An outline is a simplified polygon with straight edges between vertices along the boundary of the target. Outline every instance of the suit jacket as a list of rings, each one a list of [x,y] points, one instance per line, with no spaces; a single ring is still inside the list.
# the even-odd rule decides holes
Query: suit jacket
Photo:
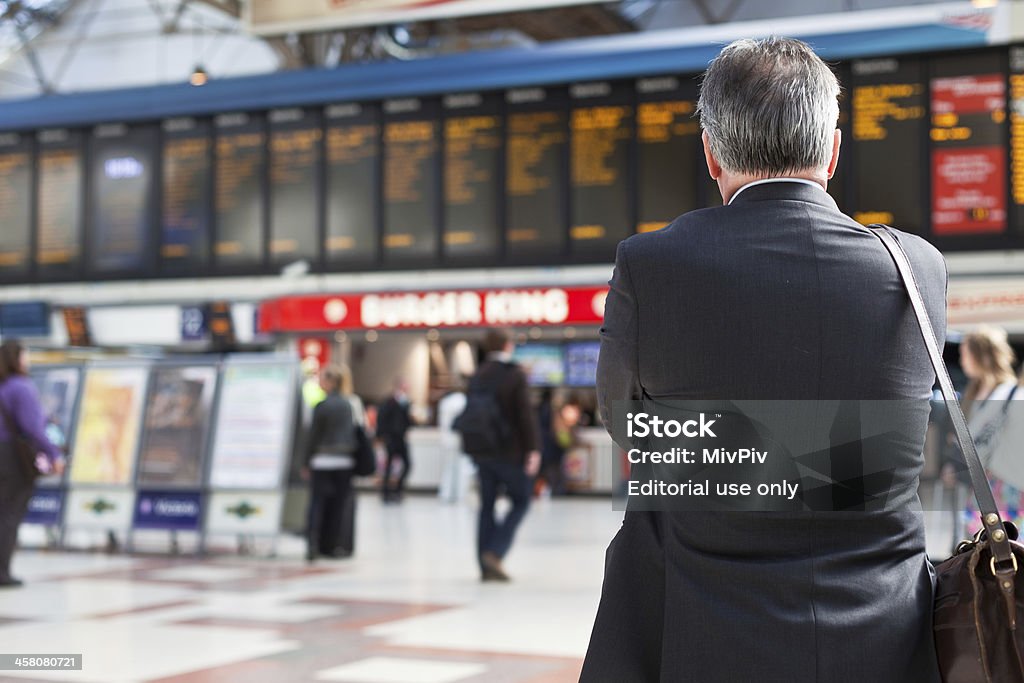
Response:
[[[661,231],[633,236],[620,244],[606,307],[598,372],[598,395],[602,417],[610,425],[614,400],[736,399],[857,400],[921,399],[921,413],[910,436],[880,444],[893,459],[896,483],[912,493],[894,510],[877,513],[791,513],[627,512],[623,526],[609,547],[602,599],[581,681],[593,682],[690,681],[697,683],[773,682],[798,683],[828,682],[935,683],[938,679],[931,629],[933,574],[926,557],[923,522],[916,490],[934,375],[896,266],[877,236],[840,212],[826,192],[799,182],[775,182],[747,187],[730,205],[689,212]],[[946,272],[942,255],[918,236],[896,233],[915,270],[936,332],[944,337]]]
[[[538,426],[530,398],[528,381],[525,372],[516,364],[491,359],[481,365],[474,380],[488,387],[494,387],[497,401],[511,431],[500,456],[503,461],[518,465],[524,465],[527,453],[539,449]]]

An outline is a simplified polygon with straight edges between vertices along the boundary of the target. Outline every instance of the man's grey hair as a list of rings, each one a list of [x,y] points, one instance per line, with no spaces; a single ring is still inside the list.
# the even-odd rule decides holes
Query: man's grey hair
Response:
[[[833,135],[838,119],[838,100],[840,86],[835,75],[805,42],[793,39],[770,37],[760,40],[742,39],[727,45],[711,63],[704,75],[698,105],[701,126],[707,133],[712,154],[722,167],[729,172],[770,177],[826,167],[831,158]]]

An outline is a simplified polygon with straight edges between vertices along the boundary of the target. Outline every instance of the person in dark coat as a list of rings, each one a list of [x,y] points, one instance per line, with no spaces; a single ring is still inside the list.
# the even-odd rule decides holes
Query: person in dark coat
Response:
[[[623,523],[608,549],[601,600],[580,680],[584,683],[646,683],[672,681],[699,683],[939,683],[931,624],[934,573],[926,557],[924,527],[917,487],[934,372],[894,261],[876,235],[839,211],[825,188],[836,167],[841,139],[837,127],[839,84],[830,69],[802,41],[770,38],[738,41],[724,48],[707,70],[698,104],[708,167],[722,194],[724,206],[688,212],[660,231],[632,236],[619,245],[602,330],[597,384],[602,420],[611,426],[618,402],[781,400],[905,401],[918,411],[910,433],[882,435],[873,442],[892,463],[893,490],[905,492],[888,510],[855,512],[816,512],[818,508],[777,512],[643,511],[628,507]],[[942,348],[945,331],[946,270],[940,253],[918,236],[893,231],[910,258]],[[856,466],[839,458],[835,467]]]
[[[380,406],[377,417],[377,437],[384,445],[387,455],[385,468],[382,477],[382,498],[385,503],[394,503],[401,502],[404,492],[405,482],[411,469],[411,462],[407,438],[408,431],[413,424],[408,393],[408,384],[403,378],[395,382],[394,393]],[[399,461],[401,469],[394,487],[391,486],[391,478],[392,464],[395,460]]]
[[[38,448],[41,454],[37,459],[45,471],[61,474],[64,468],[64,456],[60,449],[49,440],[46,433],[46,419],[34,384],[27,374],[28,366],[27,352],[17,340],[9,340],[0,345],[0,588],[21,586],[22,582],[11,575],[10,564],[17,543],[18,529],[26,511],[34,489],[34,478],[24,463],[18,461],[13,445],[13,437],[19,436]]]
[[[480,387],[490,387],[508,433],[500,452],[476,459],[481,503],[479,515],[477,548],[482,580],[505,582],[511,580],[502,563],[511,548],[516,533],[528,510],[532,494],[532,482],[540,467],[539,437],[535,411],[530,400],[528,381],[525,372],[512,359],[514,343],[508,330],[495,329],[487,332],[482,346],[487,357],[471,381],[467,401],[473,400],[472,392]],[[496,515],[496,501],[501,494],[509,496],[513,507],[500,520]]]

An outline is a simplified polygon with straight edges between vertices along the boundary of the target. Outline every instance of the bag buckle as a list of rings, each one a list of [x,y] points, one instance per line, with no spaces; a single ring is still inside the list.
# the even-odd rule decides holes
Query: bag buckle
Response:
[[[1011,557],[1014,574],[1018,572],[1018,562],[1015,554],[1011,553]],[[997,575],[996,560],[996,556],[991,557],[990,565],[993,575]]]

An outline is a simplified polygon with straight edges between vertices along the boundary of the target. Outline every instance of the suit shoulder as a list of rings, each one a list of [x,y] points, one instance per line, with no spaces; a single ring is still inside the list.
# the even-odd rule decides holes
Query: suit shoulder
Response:
[[[627,238],[620,243],[620,250],[627,251],[631,255],[641,253],[659,252],[663,249],[666,242],[677,239],[701,225],[715,212],[723,207],[709,207],[688,212],[679,216],[666,226],[656,231],[635,234]]]
[[[920,236],[898,230],[894,230],[899,241],[903,247],[915,269],[922,276],[941,277],[944,281],[947,276],[946,262],[941,252],[932,244]]]

